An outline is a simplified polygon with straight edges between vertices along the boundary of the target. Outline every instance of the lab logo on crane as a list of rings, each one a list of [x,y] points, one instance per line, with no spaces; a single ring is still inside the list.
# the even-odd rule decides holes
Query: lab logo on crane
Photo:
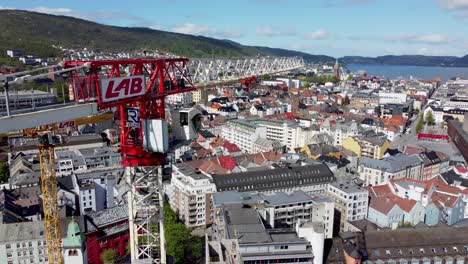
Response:
[[[135,75],[137,76],[132,76],[101,79],[101,98],[102,102],[109,102],[116,101],[121,99],[130,98],[143,95],[145,94],[144,79],[144,75]]]

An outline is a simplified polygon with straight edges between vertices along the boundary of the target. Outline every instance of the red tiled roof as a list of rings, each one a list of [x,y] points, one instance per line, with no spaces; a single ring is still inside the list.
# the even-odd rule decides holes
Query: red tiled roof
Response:
[[[208,174],[214,174],[212,173],[221,174],[226,174],[228,171],[220,165],[217,161],[213,160],[207,160],[198,168],[202,171]]]
[[[425,152],[426,150],[425,148],[417,146],[410,146],[406,145],[403,153],[407,155],[418,154]]]
[[[223,149],[224,148],[229,152],[231,153],[236,152],[240,152],[241,150],[236,144],[228,142],[229,141],[225,141],[223,145]]]
[[[466,168],[462,165],[459,165],[455,167],[457,172],[461,174],[464,174],[468,172],[468,169]]]
[[[390,118],[382,118],[381,120],[384,124],[395,125],[401,127],[405,126],[406,122],[402,115],[395,115]]]
[[[234,169],[236,165],[236,160],[231,156],[218,156],[218,160],[220,165],[224,168],[230,171]]]
[[[403,211],[409,212],[413,209],[417,202],[415,200],[405,199],[399,197],[393,194],[391,190],[388,185],[382,185],[378,186],[373,186],[369,187],[369,192],[371,196],[371,202],[370,207],[371,207],[385,214],[389,212],[397,204]]]
[[[205,158],[210,155],[212,154],[212,150],[210,149],[201,149],[197,151],[196,150],[196,154],[198,158]]]
[[[281,83],[282,84],[278,84],[278,88],[279,87],[283,89],[287,89],[289,87],[285,84]]]
[[[432,202],[438,207],[440,208],[444,207],[448,207],[453,208],[456,204],[460,198],[456,196],[447,195],[442,193],[436,193],[438,192],[434,193],[433,193],[431,197]]]

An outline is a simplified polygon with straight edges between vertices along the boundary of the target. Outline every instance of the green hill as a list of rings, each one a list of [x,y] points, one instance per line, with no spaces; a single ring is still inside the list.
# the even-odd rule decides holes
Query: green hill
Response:
[[[86,48],[110,51],[131,51],[144,49],[165,51],[177,54],[181,56],[198,57],[235,57],[265,55],[278,56],[303,56],[305,60],[317,62],[334,60],[330,56],[317,56],[305,53],[288,50],[259,47],[245,46],[229,40],[223,40],[207,37],[182,34],[144,28],[135,28],[110,26],[71,17],[50,15],[46,14],[19,10],[0,10],[0,56],[5,56],[6,49],[14,49],[21,50],[26,53],[46,57],[57,55],[57,50],[51,47],[55,45],[70,48]]]

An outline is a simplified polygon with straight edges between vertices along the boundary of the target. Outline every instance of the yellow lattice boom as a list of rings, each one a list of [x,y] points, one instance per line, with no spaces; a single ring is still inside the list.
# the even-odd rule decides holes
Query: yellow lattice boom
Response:
[[[44,218],[45,231],[48,253],[48,263],[60,264],[63,263],[62,257],[60,232],[59,223],[59,214],[57,196],[57,182],[55,168],[54,146],[49,144],[45,145],[39,145],[40,166],[41,172],[41,182],[43,202]]]

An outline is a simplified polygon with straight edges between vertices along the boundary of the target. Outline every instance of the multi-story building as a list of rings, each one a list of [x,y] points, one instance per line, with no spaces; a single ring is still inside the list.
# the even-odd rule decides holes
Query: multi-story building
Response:
[[[242,120],[229,120],[226,125],[222,127],[222,137],[230,142],[235,144],[243,151],[248,153],[252,153],[254,148],[254,142],[260,137],[265,137],[267,133],[267,129],[251,122],[246,121]]]
[[[451,120],[449,120],[448,123],[448,130],[447,130],[450,137],[453,141],[465,159],[466,160],[468,160],[468,122],[464,122],[462,123],[457,121]]]
[[[332,123],[330,119],[326,119],[320,127],[320,133],[324,133],[334,138],[333,145],[336,146],[341,146],[344,140],[350,137],[358,136],[361,130],[356,122],[341,122],[339,123],[333,122]]]
[[[391,147],[391,143],[387,140],[387,136],[383,134],[382,135],[376,134],[370,135],[372,134],[368,134],[358,137],[349,137],[342,142],[342,145],[344,149],[351,151],[358,155],[359,158],[366,157],[377,159],[382,159],[384,156],[387,150]]]
[[[309,194],[324,193],[327,188],[327,184],[336,181],[333,172],[323,163],[309,165],[291,164],[286,167],[277,168],[273,169],[257,170],[235,173],[218,175],[213,173],[212,177],[217,191],[256,191],[264,193],[269,193],[282,191],[290,193],[296,190],[301,190]]]
[[[358,172],[360,179],[364,181],[366,185],[379,185],[388,183],[392,179],[405,178],[420,179],[423,163],[418,154],[408,155],[399,154],[401,155],[392,156],[379,160],[366,157],[363,157],[359,165]]]
[[[468,227],[439,227],[437,228],[409,228],[393,230],[371,230],[360,233],[346,233],[333,240],[333,244],[327,256],[326,263],[332,264],[347,263],[345,264],[358,263],[441,263],[464,264],[468,258],[468,236],[465,235],[468,231]]]
[[[95,212],[100,211],[106,208],[111,208],[115,206],[116,194],[114,190],[116,185],[117,179],[122,173],[123,168],[103,168],[75,174],[71,176],[74,186],[74,191],[78,196],[78,200],[80,205],[80,209],[82,214],[93,211]]]
[[[196,90],[191,92],[192,96],[192,99],[193,103],[198,103],[202,101],[202,90],[204,89],[198,89]]]
[[[348,221],[362,220],[367,216],[368,202],[368,190],[355,184],[351,182],[337,182],[329,184],[327,190],[327,194],[335,203],[335,223],[339,223],[339,227],[334,226],[335,232],[339,232],[348,231]]]
[[[253,144],[253,149],[252,153],[266,152],[271,151],[278,151],[283,152],[283,147],[281,143],[277,141],[264,138],[258,137]]]
[[[45,230],[43,221],[37,222],[24,222],[12,224],[0,224],[0,262],[7,264],[21,264],[26,263],[30,264],[41,263],[48,263],[47,246],[45,236]],[[74,235],[82,236],[81,230],[84,230],[71,218],[61,218],[59,226],[62,240],[64,245],[64,260],[66,260],[65,264],[82,263],[87,263],[84,254],[84,241],[77,241],[82,243],[78,245],[75,243],[72,245],[68,243],[71,237],[68,234],[67,230],[70,225],[74,226],[74,230],[78,232]],[[73,254],[77,253],[78,258],[74,258],[75,262],[69,262],[70,258],[66,258],[70,252],[66,250],[72,248],[67,246],[73,246],[73,250]]]
[[[401,225],[416,225],[421,222],[424,222],[425,212],[423,205],[419,202],[415,200],[407,199],[402,198],[392,193],[388,185],[381,185],[379,186],[373,186],[369,187],[369,196],[370,198],[368,214],[368,220],[376,224],[381,227],[388,227],[395,228]]]
[[[213,228],[213,240],[207,243],[207,247],[210,254],[207,258],[211,263],[231,263],[233,264],[248,263],[323,263],[321,262],[314,262],[314,252],[321,248],[322,252],[316,254],[321,257],[323,253],[323,229],[319,231],[320,227],[307,230],[307,235],[303,233],[305,238],[300,237],[293,229],[266,229],[260,216],[254,208],[247,207],[240,204],[231,204],[229,205],[223,205],[216,210]],[[315,238],[315,244],[311,241],[310,237]]]
[[[334,203],[328,198],[322,195],[310,195],[302,191],[295,191],[291,193],[277,192],[270,194],[266,194],[255,192],[247,192],[227,191],[213,194],[213,213],[223,205],[236,204],[246,204],[256,208],[260,215],[271,228],[295,228],[298,223],[313,222],[318,222],[323,223],[325,237],[332,238],[333,230]]]
[[[286,147],[286,151],[291,151],[297,147],[301,147],[307,144],[311,143],[310,140],[314,134],[317,134],[312,130],[303,128],[296,124],[285,120],[275,120],[259,119],[251,121],[251,122],[261,127],[266,127],[266,138],[271,140],[275,140],[279,142]]]
[[[86,244],[87,258],[89,264],[101,264],[103,263],[100,257],[102,252],[108,249],[112,249],[117,251],[120,258],[126,254],[129,240],[128,208],[126,204],[122,206],[118,206],[100,211],[90,213],[85,216]]]
[[[358,109],[363,108],[374,108],[378,106],[379,102],[379,98],[378,96],[374,94],[364,93],[355,93],[357,94],[353,94],[350,100],[350,103],[353,107]]]
[[[186,92],[188,93],[179,93],[166,96],[166,99],[165,99],[168,104],[178,104],[187,105],[193,103],[194,101],[193,96],[195,95],[191,92]],[[197,102],[201,100],[201,93],[199,97],[197,96],[198,101]]]
[[[427,180],[432,178],[435,176],[445,172],[448,170],[449,162],[449,157],[441,152],[431,151],[427,151],[429,152],[425,152],[418,154],[423,163],[422,171],[420,177],[415,179],[422,180]]]
[[[407,100],[407,94],[401,93],[395,93],[383,92],[379,92],[378,94],[379,100],[379,104],[383,105],[388,104],[397,104],[402,105],[406,104]]]
[[[165,190],[169,197],[169,202],[172,208],[178,213],[181,220],[188,226],[202,226],[211,224],[211,196],[216,190],[215,185],[210,177],[204,174],[199,170],[194,169],[188,165],[182,164],[177,164],[173,166],[173,172],[170,186]]]

